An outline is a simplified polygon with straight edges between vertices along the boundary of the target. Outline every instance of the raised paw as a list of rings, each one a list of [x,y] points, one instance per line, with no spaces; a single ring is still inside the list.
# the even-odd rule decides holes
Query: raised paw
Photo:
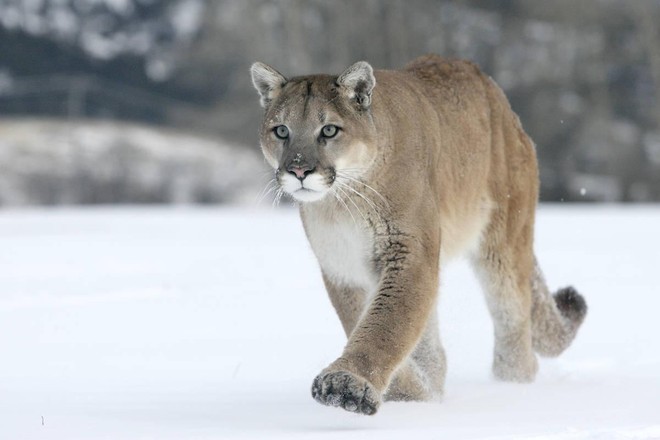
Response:
[[[316,401],[328,406],[340,407],[348,411],[369,415],[375,414],[380,404],[380,398],[379,394],[369,382],[348,372],[342,371],[335,371],[333,372],[323,372],[316,377],[312,386],[312,395]]]

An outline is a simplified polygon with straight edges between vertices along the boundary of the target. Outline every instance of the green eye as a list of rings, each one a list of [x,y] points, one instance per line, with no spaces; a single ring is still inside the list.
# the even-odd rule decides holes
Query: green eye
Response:
[[[321,132],[322,136],[326,138],[330,138],[334,137],[338,133],[339,129],[337,126],[333,125],[327,125],[323,127]]]
[[[287,139],[289,136],[289,131],[287,127],[283,125],[281,125],[274,128],[274,132],[276,136],[280,139]]]

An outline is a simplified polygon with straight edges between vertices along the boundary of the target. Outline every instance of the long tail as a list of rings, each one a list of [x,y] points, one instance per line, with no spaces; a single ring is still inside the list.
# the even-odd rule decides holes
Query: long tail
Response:
[[[572,342],[587,313],[587,304],[583,297],[572,287],[564,287],[551,296],[540,268],[535,258],[535,269],[532,284],[532,341],[534,350],[541,356],[554,357],[562,353]]]

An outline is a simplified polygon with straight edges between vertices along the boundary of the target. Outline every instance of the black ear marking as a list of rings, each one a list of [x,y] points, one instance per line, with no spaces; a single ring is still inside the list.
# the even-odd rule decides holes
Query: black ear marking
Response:
[[[336,83],[345,93],[350,99],[355,99],[358,104],[361,108],[366,109],[371,105],[371,99],[372,91],[376,84],[376,81],[373,73],[373,69],[370,64],[364,61],[359,61],[348,68],[338,77]]]

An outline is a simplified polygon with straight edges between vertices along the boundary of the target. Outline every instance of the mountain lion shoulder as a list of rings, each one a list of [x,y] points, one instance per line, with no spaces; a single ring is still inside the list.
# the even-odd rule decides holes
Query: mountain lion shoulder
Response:
[[[365,414],[374,414],[383,400],[430,400],[442,394],[447,363],[438,333],[437,305],[439,277],[444,263],[458,255],[468,256],[482,285],[494,325],[494,376],[505,381],[532,382],[538,369],[536,355],[557,356],[569,346],[586,314],[586,301],[570,286],[550,295],[533,250],[534,223],[539,184],[535,148],[499,87],[473,64],[429,55],[416,59],[402,70],[375,70],[366,62],[355,63],[340,75],[315,75],[287,78],[266,64],[254,63],[250,72],[265,111],[259,139],[266,159],[274,170],[278,189],[300,202],[300,212],[307,237],[320,265],[326,288],[349,340],[340,356],[314,379],[311,393],[318,402]]]

